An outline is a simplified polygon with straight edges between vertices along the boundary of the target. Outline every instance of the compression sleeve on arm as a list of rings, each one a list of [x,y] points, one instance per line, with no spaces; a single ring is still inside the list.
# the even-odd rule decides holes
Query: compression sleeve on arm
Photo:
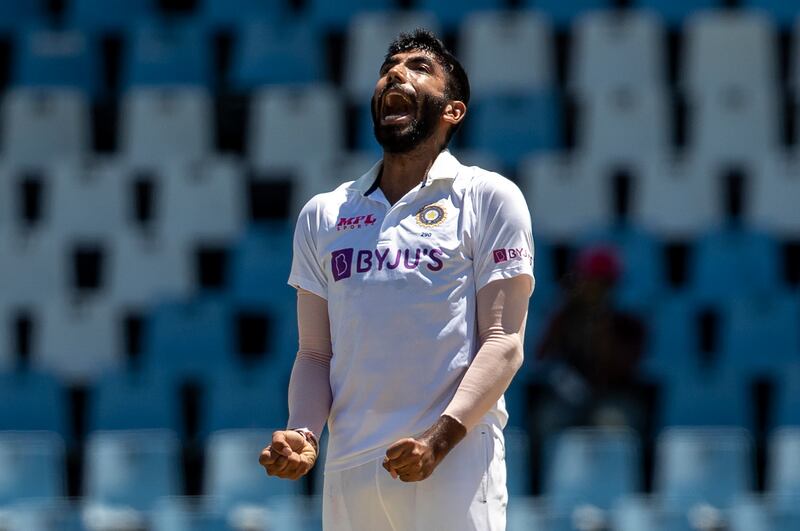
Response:
[[[492,281],[479,291],[477,297],[477,313],[480,347],[459,385],[453,398],[443,413],[457,420],[469,431],[474,427],[499,399],[508,387],[523,360],[523,340],[531,278],[525,274],[511,278]]]
[[[332,353],[330,326],[326,300],[306,290],[298,289],[297,302],[299,347],[290,378],[288,394],[289,413],[288,428],[298,428],[307,427],[319,438],[329,415],[332,399],[329,376]]]

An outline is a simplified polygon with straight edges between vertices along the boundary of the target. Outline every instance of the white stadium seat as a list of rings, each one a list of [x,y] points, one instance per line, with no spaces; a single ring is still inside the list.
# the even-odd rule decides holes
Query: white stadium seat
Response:
[[[664,30],[661,21],[655,14],[644,10],[626,11],[588,11],[579,16],[573,28],[573,54],[570,62],[569,81],[570,86],[576,93],[585,95],[621,88],[653,89],[664,86],[665,61]]]
[[[340,96],[334,88],[326,85],[313,85],[304,87],[277,86],[261,89],[253,95],[248,135],[248,159],[255,169],[263,172],[297,170],[311,159],[327,160],[336,156],[344,150],[344,110]]]
[[[609,225],[612,217],[610,191],[607,181],[603,176],[587,171],[586,162],[582,160],[554,154],[545,154],[526,161],[521,165],[519,182],[531,211],[533,225],[539,235],[552,240],[570,240],[576,238],[589,229],[597,230]]]
[[[119,313],[113,306],[98,300],[86,300],[75,304],[65,298],[51,298],[42,308],[38,326],[34,331],[32,345],[32,365],[38,369],[50,372],[69,383],[82,384],[88,383],[108,371],[119,367],[123,362],[122,322]]]
[[[554,54],[552,28],[546,17],[535,11],[481,12],[469,15],[461,27],[459,38],[459,56],[469,76],[472,94],[477,98],[500,93],[516,93],[551,87],[554,83],[555,72],[553,62]]]
[[[3,152],[7,163],[13,166],[43,168],[59,163],[82,163],[89,153],[91,144],[89,104],[85,95],[80,91],[68,89],[47,89],[19,88],[9,91],[6,95],[3,104],[2,126]]]
[[[664,159],[650,164],[642,165],[639,177],[635,182],[632,197],[632,220],[641,227],[663,238],[691,238],[721,226],[723,218],[720,182],[713,173],[697,161],[690,160],[676,161]]]
[[[778,150],[780,129],[777,92],[762,90],[753,90],[731,87],[718,93],[706,91],[690,96],[688,131],[690,148],[695,156],[715,166],[723,166],[737,164],[748,166]]]
[[[67,279],[65,270],[67,262],[66,247],[49,231],[38,230],[28,234],[19,234],[10,230],[0,230],[0,303],[37,308],[55,296],[58,296],[66,292]]]
[[[15,348],[15,333],[14,312],[11,306],[0,302],[0,373],[10,370],[14,367],[16,355]]]
[[[681,82],[689,92],[706,91],[716,92],[720,88],[731,87],[748,87],[755,90],[770,89],[776,85],[778,78],[777,72],[778,60],[774,27],[768,16],[758,11],[721,10],[717,11],[701,11],[691,17],[687,23],[680,76]]]
[[[162,298],[184,297],[191,294],[194,277],[189,253],[181,247],[169,244],[156,238],[150,238],[138,232],[126,231],[117,236],[112,242],[107,256],[108,262],[108,288],[106,295],[115,306],[140,309],[156,302]]]
[[[166,163],[199,161],[210,155],[213,149],[213,122],[211,97],[206,89],[197,87],[160,87],[156,88],[135,88],[124,95],[121,106],[120,123],[120,148],[127,163],[140,167],[157,167]]]
[[[410,32],[417,28],[427,28],[439,35],[439,24],[433,15],[427,12],[391,11],[376,11],[357,14],[352,18],[348,27],[344,73],[344,85],[348,100],[359,105],[367,104],[371,99],[388,46],[401,32]]]
[[[753,227],[772,234],[778,237],[795,238],[800,232],[800,211],[797,207],[797,201],[800,196],[800,162],[797,157],[788,157],[781,155],[764,158],[756,168],[750,187],[744,195],[746,200],[745,211],[748,221]]]
[[[315,195],[320,193],[329,192],[345,182],[355,180],[368,171],[379,160],[373,155],[368,153],[344,152],[328,160],[315,160],[303,165],[292,194],[291,218],[296,218],[303,206]]]
[[[209,160],[202,164],[172,166],[165,168],[163,174],[161,192],[158,197],[158,233],[167,243],[179,245],[205,242],[226,243],[238,235],[245,223],[245,214],[243,206],[245,201],[244,186],[245,182],[242,168],[235,162],[221,159]]]
[[[131,222],[133,202],[128,200],[132,195],[133,190],[128,182],[127,175],[113,165],[100,165],[89,168],[70,166],[62,166],[54,168],[48,180],[48,189],[44,195],[45,205],[42,212],[50,229],[60,238],[68,241],[77,238],[112,239]]]
[[[583,121],[580,125],[578,145],[584,154],[593,160],[606,164],[633,163],[645,163],[664,156],[670,148],[671,134],[671,120],[669,102],[666,92],[658,89],[647,89],[622,88],[615,90],[609,90],[587,93],[581,101]]]

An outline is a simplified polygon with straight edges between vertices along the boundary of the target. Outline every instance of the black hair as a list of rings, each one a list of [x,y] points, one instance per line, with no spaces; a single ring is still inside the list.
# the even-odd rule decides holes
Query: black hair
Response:
[[[394,55],[415,50],[423,51],[432,55],[444,70],[447,76],[445,88],[445,95],[446,99],[462,101],[467,106],[470,98],[470,87],[468,77],[462,65],[452,52],[447,49],[441,40],[436,37],[434,33],[427,29],[419,28],[410,33],[401,33],[389,46],[384,62],[388,62]],[[461,124],[459,123],[451,127],[447,134],[446,143],[448,143]]]

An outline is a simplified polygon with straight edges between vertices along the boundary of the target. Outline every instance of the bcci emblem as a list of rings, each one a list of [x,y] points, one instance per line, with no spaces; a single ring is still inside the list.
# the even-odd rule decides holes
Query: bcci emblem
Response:
[[[444,222],[446,218],[446,212],[444,208],[438,205],[428,205],[419,210],[416,215],[416,220],[419,225],[425,227],[433,227],[438,226]]]

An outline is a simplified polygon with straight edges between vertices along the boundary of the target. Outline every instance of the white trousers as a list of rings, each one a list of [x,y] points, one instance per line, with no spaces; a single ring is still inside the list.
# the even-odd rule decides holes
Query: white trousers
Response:
[[[394,478],[382,467],[383,457],[359,466],[339,471],[326,471],[323,490],[323,531],[504,531],[506,526],[507,491],[504,441],[502,432],[498,427],[482,424],[475,427],[444,459],[425,481],[407,483]]]

